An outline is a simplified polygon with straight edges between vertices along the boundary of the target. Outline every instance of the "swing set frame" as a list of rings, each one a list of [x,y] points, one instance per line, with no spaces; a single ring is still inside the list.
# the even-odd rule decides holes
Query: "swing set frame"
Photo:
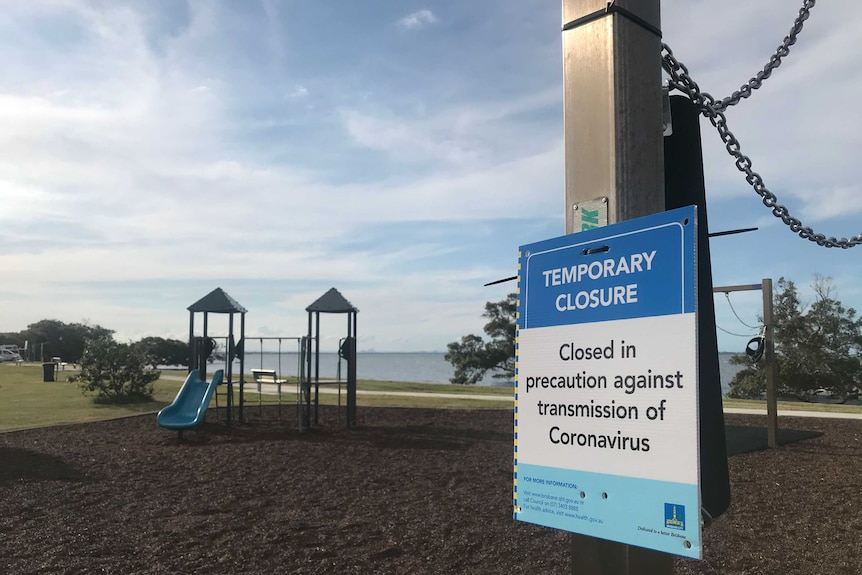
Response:
[[[762,290],[763,314],[763,338],[766,384],[766,402],[768,446],[772,448],[778,447],[778,418],[776,380],[776,370],[774,338],[773,290],[771,278],[763,278],[760,284],[749,284],[725,286],[713,286],[713,293],[722,293],[727,294],[731,292],[750,291]]]

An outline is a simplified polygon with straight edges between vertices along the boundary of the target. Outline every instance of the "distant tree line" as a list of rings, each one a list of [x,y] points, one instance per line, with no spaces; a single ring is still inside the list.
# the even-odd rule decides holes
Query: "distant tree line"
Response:
[[[45,319],[29,325],[21,332],[0,332],[0,344],[13,344],[18,346],[26,360],[31,361],[50,361],[54,357],[59,357],[66,363],[80,363],[89,341],[113,340],[114,330],[86,322],[76,323],[65,323],[61,321]],[[189,346],[187,342],[159,337],[146,337],[129,345],[139,347],[149,358],[149,363],[154,368],[160,365],[188,365],[189,353]],[[25,341],[27,350],[24,355]]]
[[[14,344],[18,346],[25,360],[34,361],[50,361],[52,357],[60,357],[65,361],[75,363],[79,362],[85,348],[87,341],[105,337],[112,337],[114,331],[100,326],[87,323],[74,323],[68,324],[60,321],[45,319],[29,325],[26,329],[19,332],[10,332],[0,333],[0,344]]]
[[[148,337],[136,342],[128,343],[117,342],[109,336],[88,340],[80,361],[80,373],[69,378],[69,382],[77,382],[84,393],[95,393],[95,401],[103,403],[131,403],[148,401],[152,399],[154,383],[162,375],[157,366],[184,365],[188,363],[189,347],[187,343],[177,340],[154,337]]]
[[[154,382],[161,376],[157,366],[189,365],[190,348],[187,342],[159,337],[146,337],[136,342],[125,343],[114,341],[114,330],[85,322],[68,324],[57,320],[42,320],[28,326],[20,332],[0,332],[0,344],[13,344],[18,346],[26,360],[46,362],[57,356],[64,362],[80,364],[80,372],[69,377],[68,381],[77,383],[84,394],[95,394],[94,401],[101,403],[126,403],[147,401],[152,398]]]

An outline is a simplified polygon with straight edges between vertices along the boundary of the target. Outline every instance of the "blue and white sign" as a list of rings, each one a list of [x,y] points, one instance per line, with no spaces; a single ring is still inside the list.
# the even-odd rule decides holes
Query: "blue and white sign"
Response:
[[[701,558],[696,307],[696,208],[692,206],[522,246],[519,255],[518,333],[516,343],[514,518],[523,521],[689,557]]]

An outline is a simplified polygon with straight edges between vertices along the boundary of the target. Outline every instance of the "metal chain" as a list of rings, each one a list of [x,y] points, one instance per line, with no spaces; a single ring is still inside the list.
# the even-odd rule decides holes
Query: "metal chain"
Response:
[[[727,302],[733,314],[742,325],[751,329],[755,329],[760,330],[762,326],[753,326],[743,321],[736,311],[730,299],[728,292],[724,292]]]
[[[717,329],[732,336],[739,337],[751,338],[753,335],[753,333],[745,334],[741,334],[733,332],[730,331],[718,325],[716,325],[716,329]]]
[[[805,0],[789,33],[761,71],[738,90],[731,95],[716,103],[716,110],[725,111],[728,107],[738,104],[741,100],[750,96],[753,91],[760,88],[765,80],[769,78],[774,70],[780,66],[782,59],[789,54],[790,48],[796,43],[797,37],[802,30],[804,22],[809,18],[811,8],[816,4],[816,0]]]
[[[703,114],[716,127],[728,153],[735,158],[735,165],[744,174],[747,181],[761,198],[764,205],[772,210],[773,215],[781,219],[794,233],[823,247],[838,247],[846,249],[862,244],[862,233],[849,239],[843,238],[827,237],[820,233],[815,233],[812,228],[804,226],[800,220],[790,215],[786,207],[778,203],[778,197],[768,190],[761,176],[752,170],[752,160],[741,152],[740,143],[729,129],[725,115],[713,96],[700,90],[698,85],[689,74],[687,67],[675,58],[669,46],[662,42],[662,65],[671,78],[671,86],[687,95]]]

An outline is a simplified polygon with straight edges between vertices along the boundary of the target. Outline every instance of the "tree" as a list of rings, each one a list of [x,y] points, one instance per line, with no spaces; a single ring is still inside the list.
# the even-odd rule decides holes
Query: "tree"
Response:
[[[486,302],[483,317],[490,320],[484,327],[484,331],[492,340],[485,342],[481,336],[471,334],[462,337],[460,341],[449,343],[445,359],[455,367],[455,375],[449,380],[455,384],[475,384],[482,380],[488,371],[495,371],[494,378],[514,378],[514,367],[517,295],[511,292],[505,300],[497,302]]]
[[[83,355],[87,340],[113,336],[113,330],[96,325],[91,325],[87,322],[67,324],[61,321],[45,319],[29,325],[18,338],[29,342],[30,347],[37,353],[43,353],[42,357],[31,355],[34,359],[48,361],[52,356],[61,357],[63,361],[78,363]]]
[[[88,342],[80,361],[81,373],[68,379],[79,384],[83,393],[96,392],[96,402],[111,403],[130,403],[152,400],[153,382],[160,377],[160,372],[149,368],[153,361],[152,357],[146,354],[141,346],[116,342],[111,337],[102,337]]]
[[[155,370],[159,365],[172,366],[186,366],[189,362],[189,344],[180,340],[157,337],[145,337],[133,345],[138,346],[153,360],[152,366]]]
[[[778,388],[779,393],[809,399],[818,389],[824,389],[843,399],[858,394],[862,384],[862,318],[857,318],[855,309],[845,307],[833,297],[834,287],[831,278],[816,276],[812,286],[815,293],[815,302],[808,307],[800,301],[797,288],[793,282],[782,277],[778,281],[773,307]],[[740,371],[730,383],[729,397],[759,397],[765,390],[765,373],[762,364],[757,364]],[[738,364],[748,363],[738,356],[733,361]]]

